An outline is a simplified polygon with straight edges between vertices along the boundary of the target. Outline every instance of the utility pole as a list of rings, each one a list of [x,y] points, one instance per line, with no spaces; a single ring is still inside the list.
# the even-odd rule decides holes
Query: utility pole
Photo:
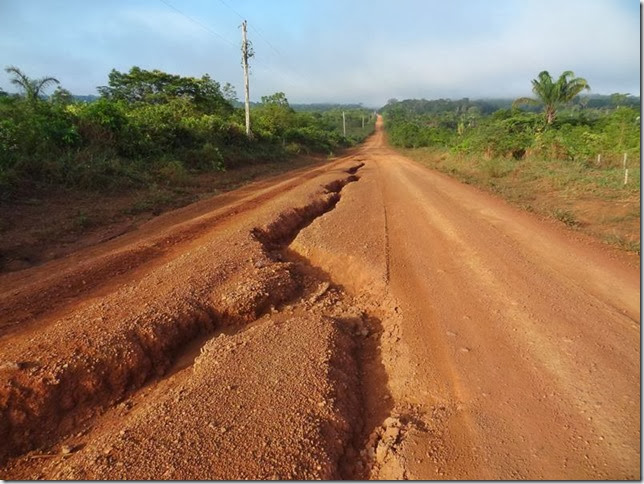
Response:
[[[362,116],[362,127],[364,130],[364,123],[365,119],[363,118],[365,118],[363,114]]]
[[[249,77],[248,60],[252,55],[247,38],[247,21],[245,20],[241,24],[242,30],[242,59],[244,74],[245,105],[245,114],[246,134],[249,139],[252,137],[250,126],[250,111],[249,88]]]
[[[342,114],[343,124],[343,134],[346,139],[346,124],[345,113],[343,110]]]

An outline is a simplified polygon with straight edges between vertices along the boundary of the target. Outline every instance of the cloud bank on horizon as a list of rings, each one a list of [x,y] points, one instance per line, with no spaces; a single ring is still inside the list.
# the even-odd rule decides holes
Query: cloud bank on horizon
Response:
[[[530,81],[543,69],[556,76],[567,69],[588,80],[594,93],[608,94],[614,92],[640,95],[640,4],[633,0],[328,0],[113,0],[3,0],[0,4],[0,47],[2,66],[16,65],[33,77],[48,75],[56,76],[64,87],[76,94],[95,94],[98,85],[105,85],[110,69],[127,70],[133,65],[185,75],[200,76],[207,72],[220,83],[231,82],[241,95],[242,80],[239,46],[241,17],[247,18],[256,55],[252,62],[251,99],[283,90],[291,102],[360,102],[368,106],[382,106],[390,98],[456,98],[513,97],[530,94]],[[7,75],[0,73],[0,88],[12,91]]]

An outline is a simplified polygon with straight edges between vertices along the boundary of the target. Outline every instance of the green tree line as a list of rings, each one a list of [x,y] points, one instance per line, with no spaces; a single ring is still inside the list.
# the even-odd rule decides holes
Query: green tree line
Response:
[[[243,109],[237,107],[236,95],[229,83],[223,86],[207,75],[197,78],[132,67],[128,72],[110,71],[106,85],[98,87],[99,98],[90,102],[79,101],[54,78],[33,79],[12,65],[5,69],[20,94],[9,94],[0,90],[0,199],[18,196],[23,192],[49,186],[59,186],[86,189],[114,189],[182,179],[187,173],[219,170],[264,160],[280,160],[299,153],[327,153],[357,143],[373,131],[374,120],[367,109],[357,108],[347,111],[347,137],[343,136],[341,113],[332,110],[321,112],[297,112],[291,108],[283,92],[263,97],[262,102],[254,106],[251,113],[253,137],[249,140],[245,134]],[[58,85],[52,95],[45,97],[46,89]],[[370,121],[362,128],[362,116]]]
[[[394,145],[407,148],[426,147],[447,148],[456,153],[481,154],[489,158],[521,159],[527,156],[594,163],[600,154],[604,166],[619,163],[627,152],[629,159],[640,159],[640,122],[639,99],[623,94],[592,98],[579,96],[580,91],[589,89],[588,82],[567,70],[555,81],[546,70],[532,81],[535,98],[521,98],[503,108],[492,110],[489,101],[414,100],[398,101],[392,100],[382,109],[390,142]],[[520,109],[526,103],[532,107]]]

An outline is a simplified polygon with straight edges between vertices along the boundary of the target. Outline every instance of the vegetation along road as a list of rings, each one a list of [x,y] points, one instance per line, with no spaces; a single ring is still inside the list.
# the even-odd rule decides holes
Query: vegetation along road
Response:
[[[489,194],[411,161],[386,146],[380,118],[374,135],[349,155],[181,208],[181,217],[163,216],[122,237],[38,266],[0,276],[0,377],[2,478],[16,479],[194,479],[283,478],[640,479],[639,347],[639,264],[636,255],[600,243],[557,222],[518,209]]]

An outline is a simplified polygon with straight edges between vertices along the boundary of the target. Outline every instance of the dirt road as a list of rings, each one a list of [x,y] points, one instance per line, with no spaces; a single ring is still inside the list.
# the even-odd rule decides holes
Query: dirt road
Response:
[[[7,479],[236,479],[240,478],[519,479],[640,479],[640,297],[639,260],[553,223],[518,210],[492,196],[409,161],[385,146],[380,122],[376,133],[356,153],[313,169],[302,170],[190,206],[154,220],[133,233],[42,266],[0,277],[0,434],[1,477]]]

